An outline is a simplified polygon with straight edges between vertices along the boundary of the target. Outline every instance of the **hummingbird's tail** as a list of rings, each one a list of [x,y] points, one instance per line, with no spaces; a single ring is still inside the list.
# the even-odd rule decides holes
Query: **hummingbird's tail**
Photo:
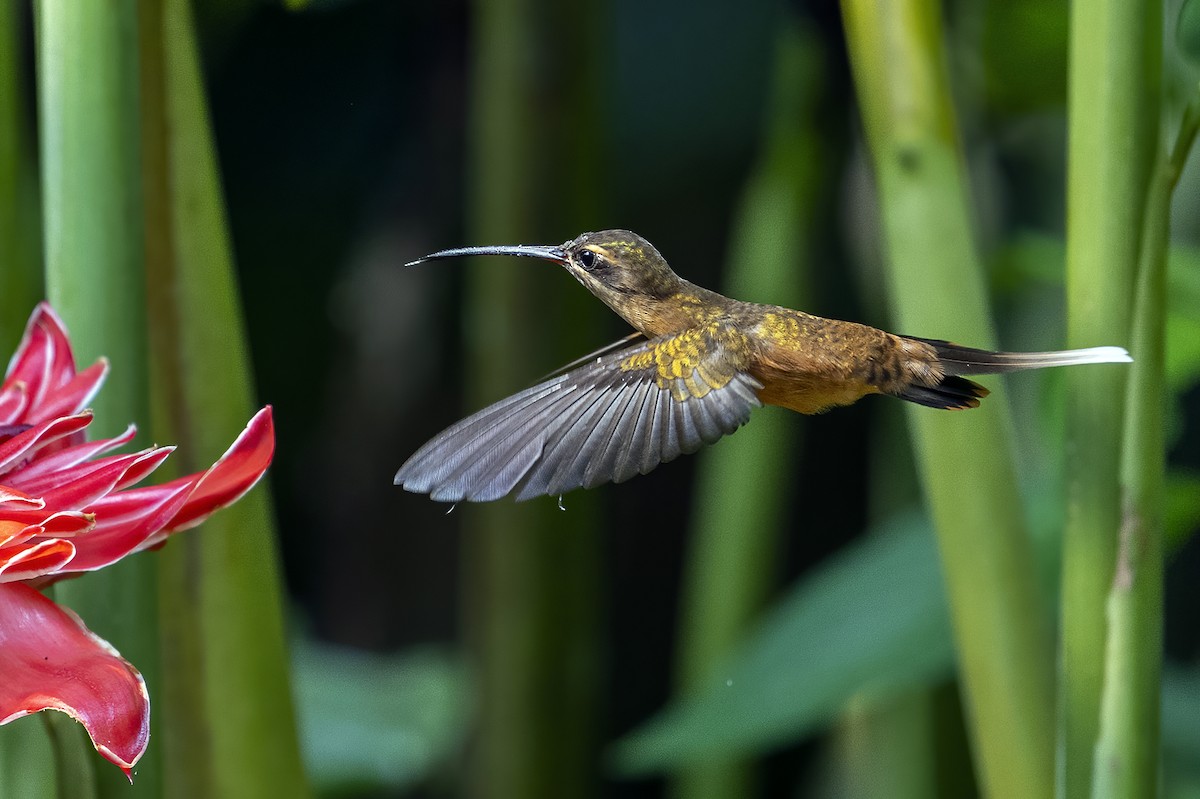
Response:
[[[987,389],[963,376],[1007,373],[1017,371],[1062,366],[1107,363],[1127,363],[1132,361],[1127,351],[1119,347],[1107,346],[1073,350],[1028,353],[996,352],[966,347],[942,340],[914,339],[929,345],[934,349],[945,376],[935,387],[912,383],[896,395],[902,398],[929,407],[944,409],[961,409],[978,407],[979,401],[989,393]]]
[[[946,374],[955,376],[997,374],[1024,370],[1073,365],[1108,363],[1130,363],[1132,359],[1124,348],[1112,346],[1105,346],[1072,350],[1027,353],[995,352],[965,347],[946,341],[923,339],[917,339],[932,346]]]

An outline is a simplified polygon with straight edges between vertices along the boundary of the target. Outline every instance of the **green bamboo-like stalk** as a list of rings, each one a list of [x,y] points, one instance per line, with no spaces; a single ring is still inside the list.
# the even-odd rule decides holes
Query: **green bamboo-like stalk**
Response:
[[[461,509],[467,534],[464,538],[468,625],[479,678],[479,714],[469,770],[470,795],[518,799],[587,796],[594,775],[598,534],[592,496],[576,492],[566,499],[566,514],[545,499],[519,505],[508,502]],[[569,234],[557,228],[551,239],[536,222],[539,203],[572,206],[586,191],[571,184],[575,164],[548,171],[543,166],[553,160],[548,131],[556,122],[539,103],[537,57],[545,41],[563,40],[591,27],[570,22],[555,5],[526,0],[478,0],[473,6],[474,26],[470,144],[469,227],[472,242],[507,243],[565,239]],[[546,370],[596,346],[595,340],[568,354],[549,342],[578,341],[586,325],[557,311],[589,299],[574,285],[570,297],[560,299],[552,290],[568,284],[547,265],[490,261],[468,264],[465,371],[471,409],[494,402]],[[554,65],[560,74],[583,67],[590,55],[586,51]],[[565,121],[576,136],[595,136],[575,119]],[[553,175],[555,187],[542,198],[538,179]],[[563,30],[560,35],[538,28],[539,22]],[[579,326],[568,332],[561,327],[570,320]]]
[[[1067,344],[1072,347],[1127,344],[1139,233],[1159,115],[1162,23],[1161,4],[1147,0],[1104,0],[1071,4],[1067,211]],[[1093,750],[1098,732],[1105,646],[1105,599],[1112,581],[1120,519],[1118,469],[1127,368],[1076,368],[1067,373],[1067,504],[1062,573],[1057,785],[1059,799],[1079,799],[1091,791]]]
[[[54,799],[57,793],[57,769],[53,758],[60,750],[53,750],[51,743],[49,725],[54,713],[42,713],[40,718],[29,718],[0,727],[0,785],[5,786],[5,790],[24,799]],[[80,754],[86,754],[91,749],[82,743],[78,749]],[[64,722],[74,724],[73,720],[63,715]],[[81,736],[84,729],[77,724]]]
[[[33,127],[25,116],[22,34],[19,24],[21,3],[17,0],[0,0],[0,354],[10,353],[19,341],[25,321],[42,294],[39,238],[40,224],[34,162],[29,141]]]
[[[153,327],[156,427],[180,443],[175,468],[188,471],[203,469],[222,453],[256,409],[244,328],[189,0],[165,0],[142,3],[144,156],[148,213],[148,279]],[[287,654],[270,497],[263,485],[170,544],[161,554],[164,575],[159,591],[163,609],[164,659],[172,665],[162,710],[166,721],[163,742],[168,769],[166,796],[181,797],[308,796],[289,687]]]
[[[118,434],[130,421],[148,422],[146,319],[142,243],[142,201],[139,160],[137,3],[129,0],[105,4],[42,0],[37,21],[46,293],[69,327],[79,360],[86,364],[106,354],[114,365],[106,385],[93,403],[97,415],[90,431],[93,436]],[[92,629],[115,645],[144,674],[152,697],[159,684],[156,581],[153,561],[143,555],[59,586],[57,596],[83,615]],[[134,796],[159,794],[162,775],[157,751],[152,745],[138,765]],[[96,774],[101,794],[132,795],[122,775],[113,768]]]
[[[1171,197],[1200,126],[1200,99],[1196,97],[1186,111],[1177,143],[1170,154],[1164,152],[1151,176],[1139,260],[1132,343],[1133,364],[1130,370],[1121,466],[1122,521],[1116,569],[1106,608],[1109,627],[1092,795],[1098,799],[1134,799],[1158,794],[1162,650],[1163,574],[1163,496],[1165,473],[1164,407],[1167,394],[1165,379],[1166,257],[1168,245]]]
[[[54,753],[56,794],[57,799],[96,799],[99,795],[96,784],[95,758],[91,757],[85,731],[73,719],[58,713],[47,713],[44,717],[44,727],[51,742],[51,747]]]
[[[778,543],[783,532],[782,507],[789,494],[789,461],[796,442],[796,420],[779,411],[757,413],[753,424],[700,457],[691,548],[685,570],[677,673],[681,693],[705,688],[713,670],[743,636],[758,613],[773,582]],[[785,25],[778,36],[773,96],[763,158],[747,186],[734,227],[727,284],[730,296],[798,307],[806,305],[806,259],[818,149],[810,126],[815,64],[811,37],[802,36],[794,26]],[[674,794],[692,799],[747,796],[752,792],[753,773],[744,762],[714,762],[689,768],[677,774]]]
[[[1021,512],[1011,448],[1010,422],[1003,392],[996,389],[980,409],[958,414],[911,408],[909,418],[924,488],[934,517],[947,585],[971,739],[982,791],[990,797],[1048,797],[1052,791],[1052,651],[1046,611],[1035,576],[1034,560]],[[903,330],[987,347],[994,344],[982,273],[972,238],[965,172],[946,75],[939,4],[923,0],[887,3],[876,0],[843,0],[853,70],[878,185],[896,326]]]
[[[933,752],[930,745],[934,738],[936,720],[931,690],[922,690],[903,693],[883,701],[861,699],[851,703],[838,726],[833,741],[833,766],[828,781],[831,787],[827,795],[858,799],[885,796],[895,799],[925,799],[937,795]]]

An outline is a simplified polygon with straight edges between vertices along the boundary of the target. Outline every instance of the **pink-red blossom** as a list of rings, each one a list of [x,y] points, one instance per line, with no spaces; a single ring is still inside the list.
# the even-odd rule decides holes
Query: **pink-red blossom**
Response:
[[[103,360],[78,372],[64,326],[47,304],[36,308],[0,388],[0,724],[47,708],[65,712],[84,725],[98,751],[128,774],[146,749],[149,736],[149,701],[141,675],[106,642],[88,630],[78,616],[47,598],[38,589],[56,580],[105,567],[132,553],[160,544],[169,534],[196,525],[218,509],[235,501],[258,481],[273,458],[274,432],[270,407],[259,410],[225,454],[210,469],[159,485],[135,487],[166,459],[173,447],[153,447],[128,454],[110,454],[134,438],[133,426],[115,438],[87,442],[85,432],[93,417],[87,406],[104,380],[109,365]]]

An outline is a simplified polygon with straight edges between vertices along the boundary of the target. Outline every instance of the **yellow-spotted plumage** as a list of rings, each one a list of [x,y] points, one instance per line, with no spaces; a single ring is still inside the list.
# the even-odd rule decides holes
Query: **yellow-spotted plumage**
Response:
[[[865,325],[828,319],[777,306],[741,302],[704,289],[678,277],[649,242],[626,230],[586,233],[560,247],[524,246],[463,248],[443,251],[415,261],[469,255],[509,255],[535,257],[557,262],[640,333],[640,340],[615,348],[483,410],[442,432],[414,454],[397,473],[395,483],[442,501],[483,501],[510,495],[522,499],[627,479],[735,431],[763,403],[812,414],[880,392],[941,410],[976,407],[988,391],[963,376],[1063,365],[1129,361],[1128,354],[1116,347],[1045,353],[993,353],[940,341],[898,336]]]

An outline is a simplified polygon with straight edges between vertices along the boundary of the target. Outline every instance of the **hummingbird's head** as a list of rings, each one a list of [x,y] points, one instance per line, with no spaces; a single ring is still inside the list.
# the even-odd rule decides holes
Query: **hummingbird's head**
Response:
[[[560,248],[564,257],[560,262],[586,288],[620,314],[631,300],[658,300],[676,293],[679,289],[680,280],[654,246],[637,234],[626,230],[607,230],[580,235]]]

